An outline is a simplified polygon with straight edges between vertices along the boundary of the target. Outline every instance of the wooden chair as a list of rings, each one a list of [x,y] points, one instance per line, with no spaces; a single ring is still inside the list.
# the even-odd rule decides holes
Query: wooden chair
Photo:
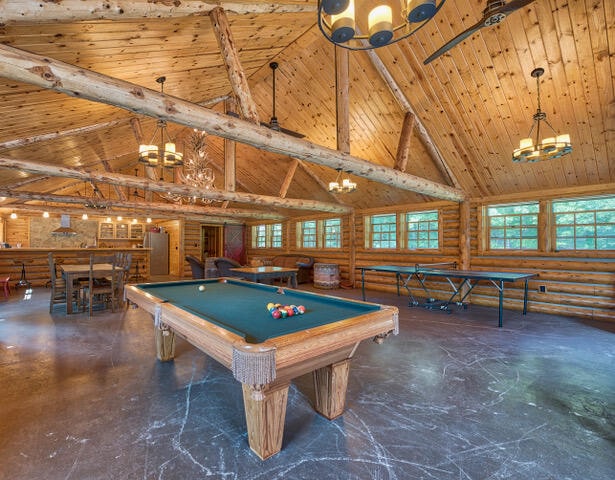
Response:
[[[116,291],[115,295],[117,303],[120,307],[124,305],[124,285],[128,282],[132,260],[132,253],[119,253],[116,257],[117,276],[116,279]]]
[[[90,255],[89,274],[87,286],[84,286],[82,290],[82,301],[83,309],[87,305],[89,316],[92,317],[93,306],[95,302],[102,303],[106,306],[110,304],[112,310],[115,312],[118,276],[122,272],[117,267],[117,260],[115,255]],[[108,272],[103,276],[94,269],[96,264],[111,264],[111,273]]]
[[[48,255],[48,260],[51,290],[49,312],[52,313],[54,305],[59,304],[66,304],[66,285],[65,281],[58,273],[55,258],[54,260],[54,255],[51,251]]]
[[[0,285],[3,289],[4,295],[5,298],[9,298],[10,294],[10,287],[9,283],[10,279],[10,275],[0,278]]]

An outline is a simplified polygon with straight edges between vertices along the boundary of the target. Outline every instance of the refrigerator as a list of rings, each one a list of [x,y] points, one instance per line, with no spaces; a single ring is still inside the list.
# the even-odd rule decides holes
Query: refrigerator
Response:
[[[146,248],[150,248],[150,275],[169,275],[169,240],[168,233],[164,232],[146,232],[143,245]]]

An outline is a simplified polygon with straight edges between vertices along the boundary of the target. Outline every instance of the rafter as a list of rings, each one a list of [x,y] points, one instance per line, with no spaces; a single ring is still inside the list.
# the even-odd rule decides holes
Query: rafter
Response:
[[[81,171],[68,168],[33,162],[0,157],[0,168],[13,168],[32,173],[54,176],[80,179],[84,181],[92,181],[119,185],[167,194],[168,193],[189,197],[196,197],[205,198],[215,201],[229,201],[274,207],[340,213],[348,213],[351,208],[329,203],[310,200],[294,199],[283,199],[276,197],[236,192],[229,192],[218,190],[201,190],[191,186],[159,181],[153,181],[130,175]],[[173,207],[177,209],[177,204]]]
[[[282,219],[282,215],[262,211],[233,208],[227,209],[221,209],[216,207],[191,205],[181,205],[181,212],[185,213],[229,217],[238,217],[264,219]],[[4,196],[27,201],[34,201],[51,202],[72,205],[83,205],[85,198],[82,196],[72,196],[49,194],[42,194],[35,192],[28,192],[22,191],[18,192],[0,189],[0,196]],[[174,204],[163,203],[141,202],[133,199],[129,202],[125,201],[116,201],[107,199],[103,203],[108,207],[113,207],[115,212],[117,208],[121,208],[132,211],[140,210],[138,211],[178,213],[178,206]],[[91,210],[104,215],[104,210]],[[36,206],[39,210],[43,207],[40,204]]]
[[[354,175],[359,176],[394,187],[448,200],[459,201],[465,198],[464,192],[459,189],[428,180],[369,162],[350,155],[275,131],[240,119],[236,119],[186,101],[127,82],[4,45],[0,45],[0,76],[36,85],[88,100],[109,104],[132,111],[153,116],[202,130],[214,135],[239,141],[263,150],[279,153],[333,168],[352,169]]]
[[[128,2],[104,1],[63,0],[59,2],[42,2],[34,0],[22,0],[18,2],[9,0],[1,0],[0,5],[2,12],[2,23],[8,25],[24,23],[75,22],[93,20],[121,20],[151,18],[179,18],[189,16],[201,16],[206,15],[216,7],[221,6],[227,11],[234,14],[301,13],[307,13],[316,12],[316,4],[298,4],[294,2],[260,3],[208,2],[197,0],[170,1],[132,0]]]

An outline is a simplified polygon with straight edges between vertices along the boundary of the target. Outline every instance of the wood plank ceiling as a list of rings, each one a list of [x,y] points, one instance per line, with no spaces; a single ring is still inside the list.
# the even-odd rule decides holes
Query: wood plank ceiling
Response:
[[[378,166],[393,168],[408,104],[424,129],[413,128],[405,173],[460,189],[470,198],[615,183],[615,3],[611,0],[538,0],[507,17],[500,25],[483,29],[431,63],[423,66],[423,60],[447,41],[479,20],[485,0],[448,0],[434,19],[408,40],[370,52],[349,52],[350,154]],[[75,0],[51,2],[0,1],[0,43],[158,91],[157,76],[167,76],[164,93],[223,112],[232,89],[208,13],[212,6],[200,1],[172,2],[128,1],[120,7],[114,2],[82,2]],[[304,134],[306,141],[336,149],[336,104],[334,47],[324,39],[316,24],[316,1],[283,0],[276,4],[260,1],[219,2],[228,17],[234,43],[261,121],[267,122],[272,114],[272,79],[270,61],[280,64],[276,74],[276,114],[282,127]],[[115,106],[76,98],[14,79],[0,78],[0,159],[34,162],[91,172],[146,176],[137,159],[139,126],[145,141],[152,137],[157,120]],[[367,208],[426,201],[433,198],[354,175],[359,191],[345,195],[332,195],[325,189],[337,171],[324,165],[303,161],[297,166],[291,157],[237,143],[235,182],[237,192]],[[570,133],[574,153],[557,160],[532,164],[512,164],[510,155],[521,137],[527,136],[536,107],[536,83],[529,73],[538,66],[546,69],[541,81],[542,107],[556,130]],[[0,167],[0,195],[8,197],[0,204],[5,209],[43,202],[10,195],[15,192],[77,196],[93,196],[92,183]],[[207,151],[216,172],[215,188],[224,190],[224,141],[209,134]],[[134,203],[144,189],[107,187],[102,180],[94,183],[105,198]],[[213,202],[202,214],[216,213],[220,208],[264,211],[262,207],[241,199]],[[171,123],[168,129],[182,147],[192,129]],[[305,215],[301,209],[273,208],[283,215]],[[393,93],[382,75],[383,70],[400,89]],[[295,167],[287,192],[284,186]]]

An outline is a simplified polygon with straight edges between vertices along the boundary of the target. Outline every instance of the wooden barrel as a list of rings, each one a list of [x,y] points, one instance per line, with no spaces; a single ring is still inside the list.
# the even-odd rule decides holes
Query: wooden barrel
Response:
[[[321,263],[314,263],[314,288],[333,289],[339,288],[340,281],[339,270],[339,264]]]

